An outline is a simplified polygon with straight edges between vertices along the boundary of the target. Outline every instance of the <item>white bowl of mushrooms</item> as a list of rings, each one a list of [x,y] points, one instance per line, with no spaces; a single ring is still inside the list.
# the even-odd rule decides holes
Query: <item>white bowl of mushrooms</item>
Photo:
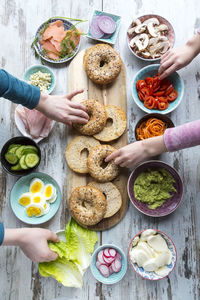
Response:
[[[171,24],[164,18],[158,15],[144,15],[132,21],[132,22],[127,31],[127,40],[128,46],[131,52],[137,57],[143,60],[148,61],[158,61],[164,53],[166,53],[169,49],[173,47],[175,39],[175,35],[174,30]]]

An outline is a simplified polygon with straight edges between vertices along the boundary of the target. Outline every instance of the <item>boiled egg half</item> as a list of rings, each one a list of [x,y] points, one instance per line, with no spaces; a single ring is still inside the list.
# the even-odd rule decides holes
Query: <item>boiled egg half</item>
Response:
[[[39,192],[42,193],[44,189],[44,184],[42,180],[38,178],[34,178],[31,182],[30,184],[30,188],[29,190],[32,194],[39,193]]]

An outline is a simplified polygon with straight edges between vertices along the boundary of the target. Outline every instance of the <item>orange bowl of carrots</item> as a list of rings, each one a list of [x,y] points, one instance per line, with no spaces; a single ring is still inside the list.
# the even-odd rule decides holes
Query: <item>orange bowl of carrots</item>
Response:
[[[153,137],[163,135],[165,130],[168,128],[170,128],[174,127],[174,124],[171,120],[171,119],[166,116],[159,113],[151,113],[153,114],[148,114],[141,118],[137,123],[135,127],[135,136],[136,140],[142,140]]]
[[[147,113],[155,113],[166,114],[171,112],[178,107],[183,97],[184,90],[184,86],[183,81],[177,72],[172,73],[170,76],[163,80],[159,80],[158,74],[159,64],[153,64],[145,67],[138,72],[135,77],[132,84],[132,95],[134,100],[138,107]]]

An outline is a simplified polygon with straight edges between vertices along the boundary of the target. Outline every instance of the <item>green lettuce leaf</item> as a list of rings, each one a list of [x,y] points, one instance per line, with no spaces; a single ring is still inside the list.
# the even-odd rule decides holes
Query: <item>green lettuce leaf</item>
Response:
[[[39,271],[42,276],[47,277],[51,276],[61,283],[65,286],[68,287],[72,287],[81,288],[83,283],[83,277],[81,273],[75,263],[72,262],[63,257],[64,258],[58,258],[56,261],[39,263]]]
[[[65,232],[66,236],[66,242],[61,240],[57,243],[49,242],[48,244],[50,249],[58,254],[57,260],[50,262],[39,263],[39,271],[42,276],[47,277],[51,276],[64,285],[64,286],[81,288],[83,283],[83,276],[84,272],[90,264],[91,260],[91,254],[94,250],[94,247],[98,239],[96,232],[88,230],[83,228],[79,225],[72,219],[71,219],[66,226]]]
[[[71,218],[71,219],[66,226],[65,232],[66,234],[66,238],[68,250],[67,252],[69,256],[68,255],[68,259],[75,261],[80,265],[83,271],[84,272],[90,264],[91,260],[91,253],[93,253],[95,244],[98,240],[98,236],[96,232],[83,228],[78,224]]]

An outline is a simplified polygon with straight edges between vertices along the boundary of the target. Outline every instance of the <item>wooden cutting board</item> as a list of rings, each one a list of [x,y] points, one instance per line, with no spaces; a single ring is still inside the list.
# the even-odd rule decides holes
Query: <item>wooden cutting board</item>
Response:
[[[126,96],[126,74],[124,65],[123,65],[120,73],[116,80],[111,84],[104,87],[97,85],[90,80],[84,70],[83,65],[83,57],[86,50],[83,50],[77,54],[77,55],[70,64],[68,70],[68,93],[69,93],[75,90],[84,88],[84,93],[78,95],[74,97],[72,101],[76,102],[80,102],[86,99],[92,98],[96,99],[100,102],[105,105],[115,105],[122,109],[126,113],[127,109]],[[113,216],[109,218],[104,219],[96,225],[86,227],[97,231],[104,230],[108,229],[119,223],[125,214],[128,206],[127,185],[128,174],[127,169],[121,169],[120,174],[113,182],[119,189],[121,193],[122,197],[122,205],[120,210]],[[89,175],[85,174],[84,175],[76,173],[69,168],[68,167],[67,180],[67,199],[68,201],[72,192],[76,187],[81,186],[87,185],[92,179]],[[121,148],[122,146],[127,145],[127,130],[120,138],[113,142],[108,143],[117,148]],[[68,132],[68,143],[76,136],[81,135],[74,129],[70,129]]]

